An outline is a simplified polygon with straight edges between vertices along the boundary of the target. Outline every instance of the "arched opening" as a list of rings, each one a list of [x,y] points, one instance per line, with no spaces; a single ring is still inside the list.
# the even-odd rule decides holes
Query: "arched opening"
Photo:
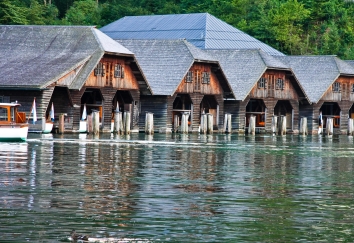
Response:
[[[205,95],[202,100],[200,106],[200,110],[199,121],[200,119],[200,115],[204,112],[205,114],[209,113],[213,115],[213,122],[214,126],[217,126],[218,124],[218,104],[214,96],[209,95]]]
[[[103,108],[102,106],[103,102],[103,97],[100,90],[99,89],[87,88],[81,98],[81,112],[80,110],[81,118],[84,109],[84,105],[86,105],[86,109],[87,115],[90,115],[91,114],[93,110],[95,110],[99,111],[99,118],[100,122],[102,122]]]
[[[279,117],[280,116],[285,116],[286,118],[286,125],[287,129],[292,129],[293,119],[293,108],[288,100],[279,100],[274,108],[274,115]]]
[[[185,112],[189,112],[188,125],[191,125],[192,117],[192,112],[193,106],[192,101],[189,95],[187,94],[178,94],[175,99],[173,103],[172,120],[173,128],[176,132],[177,131],[179,126],[181,125],[182,115]]]
[[[333,118],[333,127],[335,128],[339,128],[340,126],[340,113],[341,111],[339,105],[335,102],[324,102],[320,109],[320,112],[322,112],[323,127],[326,128],[327,118]]]
[[[131,121],[134,126],[136,122],[137,124],[138,119],[135,117],[133,115],[133,99],[130,92],[128,91],[118,90],[115,95],[112,101],[112,121],[114,118],[114,111],[117,110],[118,110],[123,113],[128,112],[126,111],[130,112],[131,116]],[[137,113],[134,115],[138,115]]]
[[[246,107],[246,127],[250,126],[249,125],[250,116],[252,115],[256,117],[256,127],[265,127],[265,111],[266,107],[262,99],[250,99]]]

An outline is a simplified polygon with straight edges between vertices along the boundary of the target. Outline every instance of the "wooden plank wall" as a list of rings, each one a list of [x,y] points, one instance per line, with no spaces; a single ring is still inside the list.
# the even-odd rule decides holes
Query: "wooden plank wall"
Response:
[[[151,112],[155,115],[153,116],[154,120],[154,130],[155,132],[159,132],[158,128],[159,129],[167,129],[168,114],[167,113],[168,109],[167,108],[168,101],[167,100],[167,96],[141,96],[141,109],[139,119],[139,129],[140,131],[144,131],[145,127],[145,120],[146,112]]]
[[[70,95],[75,108],[72,109],[73,123],[73,130],[79,130],[79,125],[81,117],[81,98],[84,93],[86,89],[86,87],[84,87],[80,90],[70,90]]]
[[[192,123],[191,126],[192,132],[198,132],[200,124],[200,116],[201,112],[200,109],[200,105],[204,96],[205,95],[203,95],[199,93],[193,93],[189,94],[193,104],[193,118],[191,122]]]
[[[117,91],[118,90],[111,88],[113,87],[104,87],[100,89],[100,90],[103,97],[103,105],[102,103],[103,109],[101,130],[104,132],[108,132],[111,130],[112,112],[112,101]]]
[[[298,100],[289,100],[290,103],[293,109],[293,118],[292,116],[293,124],[293,130],[294,132],[298,132],[299,130],[300,121],[299,114],[299,104]]]
[[[353,102],[348,100],[343,101],[339,102],[338,103],[338,104],[341,110],[340,123],[340,127],[338,131],[338,133],[343,134],[347,134],[348,130],[348,119],[350,115],[349,116],[349,111],[353,104]]]

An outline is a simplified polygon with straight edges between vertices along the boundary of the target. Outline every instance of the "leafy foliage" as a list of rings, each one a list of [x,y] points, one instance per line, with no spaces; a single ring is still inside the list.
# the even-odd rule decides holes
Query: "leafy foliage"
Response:
[[[287,54],[298,55],[310,54],[323,55],[329,54],[338,56],[344,59],[354,59],[354,4],[353,0],[127,0],[123,1],[119,0],[0,0],[0,24],[33,24],[50,25],[54,24],[69,25],[93,25],[100,27],[110,23],[124,16],[140,15],[208,12],[241,30]]]

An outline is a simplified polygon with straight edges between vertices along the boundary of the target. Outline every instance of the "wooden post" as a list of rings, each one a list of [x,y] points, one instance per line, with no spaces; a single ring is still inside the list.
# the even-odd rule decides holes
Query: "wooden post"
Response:
[[[207,134],[213,134],[213,114],[208,113],[207,116]]]
[[[153,113],[148,112],[146,113],[145,126],[145,133],[148,135],[150,135],[154,133],[153,122]]]
[[[326,128],[326,133],[328,136],[333,135],[333,118],[328,117],[327,119]]]
[[[277,116],[272,116],[272,122],[271,127],[273,136],[274,134],[278,134],[277,127],[278,127],[277,123],[278,121],[277,117],[278,118]]]
[[[229,114],[225,113],[224,120],[223,132],[226,133],[227,127],[228,115]]]
[[[348,118],[348,134],[349,136],[353,136],[354,129],[353,128],[353,119],[352,118]]]
[[[131,118],[130,113],[131,112],[127,111],[125,112],[124,113],[124,122],[125,134],[130,134],[130,124]]]
[[[122,112],[118,111],[114,111],[114,120],[113,133],[116,134],[120,134],[120,125],[121,121],[120,118],[120,114],[118,114]]]
[[[249,121],[249,126],[248,133],[252,135],[255,135],[256,121],[256,116],[252,115],[251,114]]]
[[[227,114],[228,119],[227,120],[227,131],[226,132],[231,134],[232,132],[231,122],[232,116],[231,114]]]
[[[87,116],[86,123],[87,131],[85,132],[90,133],[94,132],[93,131],[92,120],[92,114],[88,115]]]
[[[202,115],[201,113],[201,120],[200,129],[201,127],[200,132],[200,133],[205,134],[206,134],[207,130],[207,114],[203,113]]]
[[[286,116],[282,115],[281,117],[280,115],[279,126],[279,134],[283,136],[284,135],[286,135]]]
[[[300,122],[300,134],[304,135],[308,135],[307,119],[307,117],[301,117]]]
[[[93,134],[95,135],[99,134],[99,111],[93,111],[92,116],[92,124]]]
[[[46,118],[44,117],[42,117],[42,131],[45,131],[46,127]]]
[[[64,118],[65,114],[60,114],[59,117],[59,134],[63,134],[65,129],[64,122],[65,124],[65,120]]]
[[[176,133],[178,131],[179,123],[179,117],[180,116],[176,115],[174,117],[174,132]]]
[[[181,133],[188,133],[188,123],[189,113],[187,112],[183,112],[182,116],[181,125]]]

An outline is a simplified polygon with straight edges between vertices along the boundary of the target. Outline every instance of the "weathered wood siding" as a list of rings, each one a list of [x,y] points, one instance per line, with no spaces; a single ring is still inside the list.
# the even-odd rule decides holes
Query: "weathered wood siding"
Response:
[[[153,119],[154,117],[154,131],[157,132],[163,132],[163,130],[169,128],[171,129],[173,127],[168,127],[167,124],[168,118],[169,116],[167,107],[168,103],[168,97],[166,96],[149,96],[145,95],[140,97],[140,106],[139,127],[140,131],[144,131],[145,127],[145,116],[147,112],[150,112],[154,114]]]
[[[81,65],[65,75],[63,77],[59,78],[57,82],[56,81],[56,85],[61,86],[66,86],[70,85],[79,72],[80,72],[83,65]]]
[[[102,63],[104,68],[104,72],[105,72],[104,76],[98,75],[96,76],[94,71],[92,71],[85,84],[86,87],[103,87],[108,86],[117,89],[126,89],[131,90],[129,89],[135,90],[139,89],[138,83],[130,67],[127,63],[127,57],[105,56],[101,59],[100,63]],[[124,72],[124,78],[118,77],[114,77],[114,69],[116,64],[120,64],[123,68]]]
[[[340,85],[340,90],[338,91],[333,90],[332,86],[329,87],[321,99],[322,100],[329,101],[336,101],[349,100],[353,102],[354,102],[354,77],[342,76],[340,76],[334,83],[338,82]]]
[[[223,94],[223,91],[218,79],[217,80],[216,74],[212,72],[212,68],[211,64],[207,63],[194,63],[192,67],[191,66],[190,71],[194,71],[193,72],[194,77],[192,82],[185,82],[185,79],[181,80],[181,82],[176,91],[178,93],[199,93],[207,95],[208,94]],[[201,76],[203,72],[207,72],[210,73],[210,83],[208,84],[202,83],[200,80],[200,89],[196,89],[196,81],[195,76],[197,72],[198,72]]]
[[[298,95],[295,88],[294,89],[293,81],[289,79],[287,75],[286,76],[286,71],[268,70],[261,77],[266,79],[266,85],[263,89],[258,86],[258,81],[252,89],[249,95],[252,98],[262,99],[263,98],[271,98],[287,100],[293,99],[294,100],[298,100]],[[283,89],[276,89],[276,83],[279,78],[284,80],[284,85]]]

